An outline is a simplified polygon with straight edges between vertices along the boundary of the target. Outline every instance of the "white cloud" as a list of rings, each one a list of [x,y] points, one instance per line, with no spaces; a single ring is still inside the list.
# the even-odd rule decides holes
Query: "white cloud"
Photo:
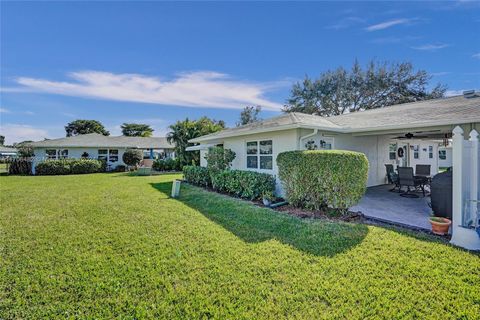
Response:
[[[275,110],[281,109],[282,105],[264,98],[264,94],[268,91],[286,85],[286,81],[271,83],[257,83],[235,80],[225,74],[213,72],[195,72],[179,74],[175,79],[165,80],[155,77],[138,74],[116,74],[108,72],[90,71],[81,71],[68,74],[74,81],[55,81],[26,77],[20,77],[15,80],[24,87],[16,88],[7,88],[8,92],[22,90],[72,96],[134,102],[204,108],[208,107],[219,108],[240,109],[249,104],[260,105],[266,109]]]
[[[433,51],[445,48],[451,46],[448,44],[438,43],[440,44],[426,44],[424,45],[411,47],[412,49],[426,51]]]
[[[433,76],[442,76],[447,75],[452,73],[450,72],[442,71],[444,72],[434,72],[430,74]]]
[[[11,111],[7,109],[3,108],[0,108],[0,113],[11,113]]]
[[[327,26],[326,29],[331,29],[336,30],[345,29],[353,26],[358,24],[365,23],[365,21],[363,18],[355,17],[347,17],[342,19],[341,19],[336,23],[332,25]]]
[[[412,19],[400,18],[402,19],[396,19],[385,21],[384,22],[368,26],[364,29],[370,32],[375,31],[386,29],[397,25],[401,25],[410,24],[412,21]]]
[[[31,111],[25,111],[21,113],[23,113],[23,114],[32,116],[36,114],[35,113]]]
[[[39,128],[34,127],[29,125],[15,124],[4,124],[6,125],[0,124],[0,133],[5,136],[5,144],[9,145],[14,143],[23,141],[27,140],[31,140],[36,141],[41,140],[44,138],[49,138],[50,136],[47,130]]]
[[[480,59],[480,51],[479,53],[473,54],[472,57],[478,59]]]

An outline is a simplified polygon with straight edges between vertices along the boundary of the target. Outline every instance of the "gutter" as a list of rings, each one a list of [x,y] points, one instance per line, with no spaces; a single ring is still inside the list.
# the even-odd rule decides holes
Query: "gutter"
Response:
[[[311,133],[299,138],[300,147],[299,145],[300,148],[301,146],[302,141],[313,136],[317,135],[318,131],[318,129],[313,129],[315,130]]]

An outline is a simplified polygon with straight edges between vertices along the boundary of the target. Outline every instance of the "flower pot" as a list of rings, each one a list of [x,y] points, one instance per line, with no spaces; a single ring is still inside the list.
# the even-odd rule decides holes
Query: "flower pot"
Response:
[[[263,204],[267,207],[269,207],[270,206],[272,202],[268,199],[263,198]]]
[[[451,220],[444,218],[437,217],[433,217],[429,219],[432,227],[432,232],[435,234],[440,235],[444,235],[449,232],[448,231],[451,224]]]

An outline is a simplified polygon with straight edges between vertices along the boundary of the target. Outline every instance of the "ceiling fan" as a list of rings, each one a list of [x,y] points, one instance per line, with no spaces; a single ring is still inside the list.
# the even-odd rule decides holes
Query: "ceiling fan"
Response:
[[[415,138],[417,139],[428,138],[428,136],[426,135],[416,135],[412,133],[408,132],[410,133],[407,133],[403,136],[399,136],[394,138],[399,140],[406,139],[411,139]]]

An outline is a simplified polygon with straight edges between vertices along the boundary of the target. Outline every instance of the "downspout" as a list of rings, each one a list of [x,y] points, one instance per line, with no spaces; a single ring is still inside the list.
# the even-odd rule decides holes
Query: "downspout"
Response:
[[[299,138],[300,147],[301,149],[302,142],[303,140],[311,137],[316,135],[317,133],[318,135],[318,129],[314,129],[313,133],[311,133],[302,137]]]

